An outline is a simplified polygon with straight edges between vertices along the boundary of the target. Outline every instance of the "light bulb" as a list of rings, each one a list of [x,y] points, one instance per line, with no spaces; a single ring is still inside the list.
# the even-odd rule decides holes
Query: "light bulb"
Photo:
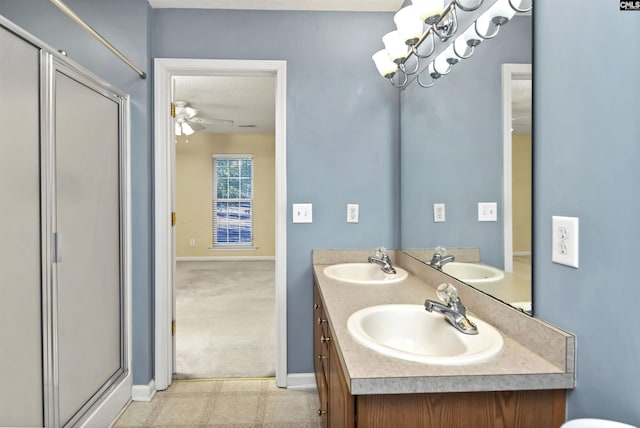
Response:
[[[509,4],[509,0],[499,0],[495,3],[477,19],[477,31],[482,36],[490,35],[490,28],[493,26],[499,26],[504,24],[510,20],[514,16],[516,12]],[[517,6],[522,2],[518,0],[513,0],[515,5]]]
[[[407,58],[409,53],[409,49],[400,35],[399,31],[395,30],[384,35],[382,38],[386,50],[391,60],[397,63],[398,61],[403,62]]]
[[[438,74],[443,75],[448,74],[452,66],[447,60],[446,50],[439,54],[435,59],[432,64],[434,69]]]
[[[184,134],[188,136],[193,134],[195,132],[189,124],[185,122],[183,122],[182,125],[182,130]]]
[[[382,77],[389,78],[393,76],[398,69],[398,65],[392,61],[386,49],[382,49],[374,54],[372,57],[375,63],[376,67],[378,71]]]
[[[444,9],[444,0],[412,0],[412,4],[415,6],[422,21],[429,25],[430,25],[438,21],[440,18]]]
[[[424,27],[423,21],[421,19],[415,6],[411,5],[399,10],[394,16],[394,21],[401,36],[407,45],[415,45],[422,36]]]

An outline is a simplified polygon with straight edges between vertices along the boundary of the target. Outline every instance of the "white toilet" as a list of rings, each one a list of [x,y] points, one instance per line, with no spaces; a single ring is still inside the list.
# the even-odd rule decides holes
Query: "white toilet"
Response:
[[[582,419],[576,419],[565,422],[560,428],[638,428],[635,426],[615,421],[600,419],[584,418]]]

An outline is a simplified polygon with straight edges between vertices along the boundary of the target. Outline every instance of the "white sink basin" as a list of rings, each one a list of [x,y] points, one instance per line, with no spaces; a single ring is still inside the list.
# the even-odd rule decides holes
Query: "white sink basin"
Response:
[[[401,268],[394,266],[397,274],[388,274],[384,273],[379,265],[372,263],[345,263],[328,266],[324,269],[324,274],[335,280],[359,284],[389,284],[402,281],[408,277],[408,272]]]
[[[442,314],[426,312],[424,305],[395,304],[368,307],[353,313],[348,319],[347,328],[356,341],[369,348],[387,356],[421,363],[445,365],[460,365],[485,361],[497,355],[503,347],[503,339],[500,333],[490,325],[474,317],[468,318],[478,326],[478,335],[468,335],[460,332],[446,322]]]
[[[472,284],[478,284],[492,282],[502,280],[504,277],[504,272],[491,266],[482,264],[457,262],[448,262],[442,268],[443,272],[460,280]]]

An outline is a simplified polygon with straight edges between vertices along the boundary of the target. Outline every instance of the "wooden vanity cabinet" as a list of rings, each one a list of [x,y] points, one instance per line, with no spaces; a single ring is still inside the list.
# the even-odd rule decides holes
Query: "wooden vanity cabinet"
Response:
[[[398,394],[351,395],[345,374],[339,359],[337,347],[333,342],[334,337],[331,325],[327,320],[317,285],[314,283],[314,365],[320,400],[319,414],[322,428],[443,428],[471,427],[478,428],[559,428],[565,420],[565,390],[539,390]]]
[[[318,413],[321,419],[321,427],[326,428],[355,427],[355,397],[350,394],[348,385],[337,354],[336,347],[332,342],[334,336],[329,325],[317,287],[314,286],[314,367],[320,402]]]
[[[323,308],[321,299],[318,293],[317,287],[313,287],[314,294],[313,298],[314,302],[314,333],[313,337],[314,355],[314,368],[317,387],[319,395],[320,408],[318,410],[318,414],[321,419],[321,423],[323,427],[328,427],[328,416],[327,412],[328,406],[328,387],[327,383],[328,373],[328,369],[327,365],[329,356],[328,344],[325,339],[328,337],[328,323]]]

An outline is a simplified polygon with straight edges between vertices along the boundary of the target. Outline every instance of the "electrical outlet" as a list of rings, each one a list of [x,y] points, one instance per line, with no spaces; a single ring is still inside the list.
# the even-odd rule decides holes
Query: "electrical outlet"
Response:
[[[437,204],[433,204],[433,210],[434,222],[444,222],[446,221],[445,208],[445,204],[443,203],[435,203]]]
[[[579,219],[575,217],[552,216],[552,262],[572,267],[578,268],[579,256]]]
[[[357,204],[347,204],[347,222],[350,223],[358,223],[359,219],[359,205]]]
[[[493,222],[497,221],[497,202],[478,202],[478,221],[482,222],[487,221]]]
[[[293,223],[312,223],[312,204],[293,204],[293,214],[292,212]]]

